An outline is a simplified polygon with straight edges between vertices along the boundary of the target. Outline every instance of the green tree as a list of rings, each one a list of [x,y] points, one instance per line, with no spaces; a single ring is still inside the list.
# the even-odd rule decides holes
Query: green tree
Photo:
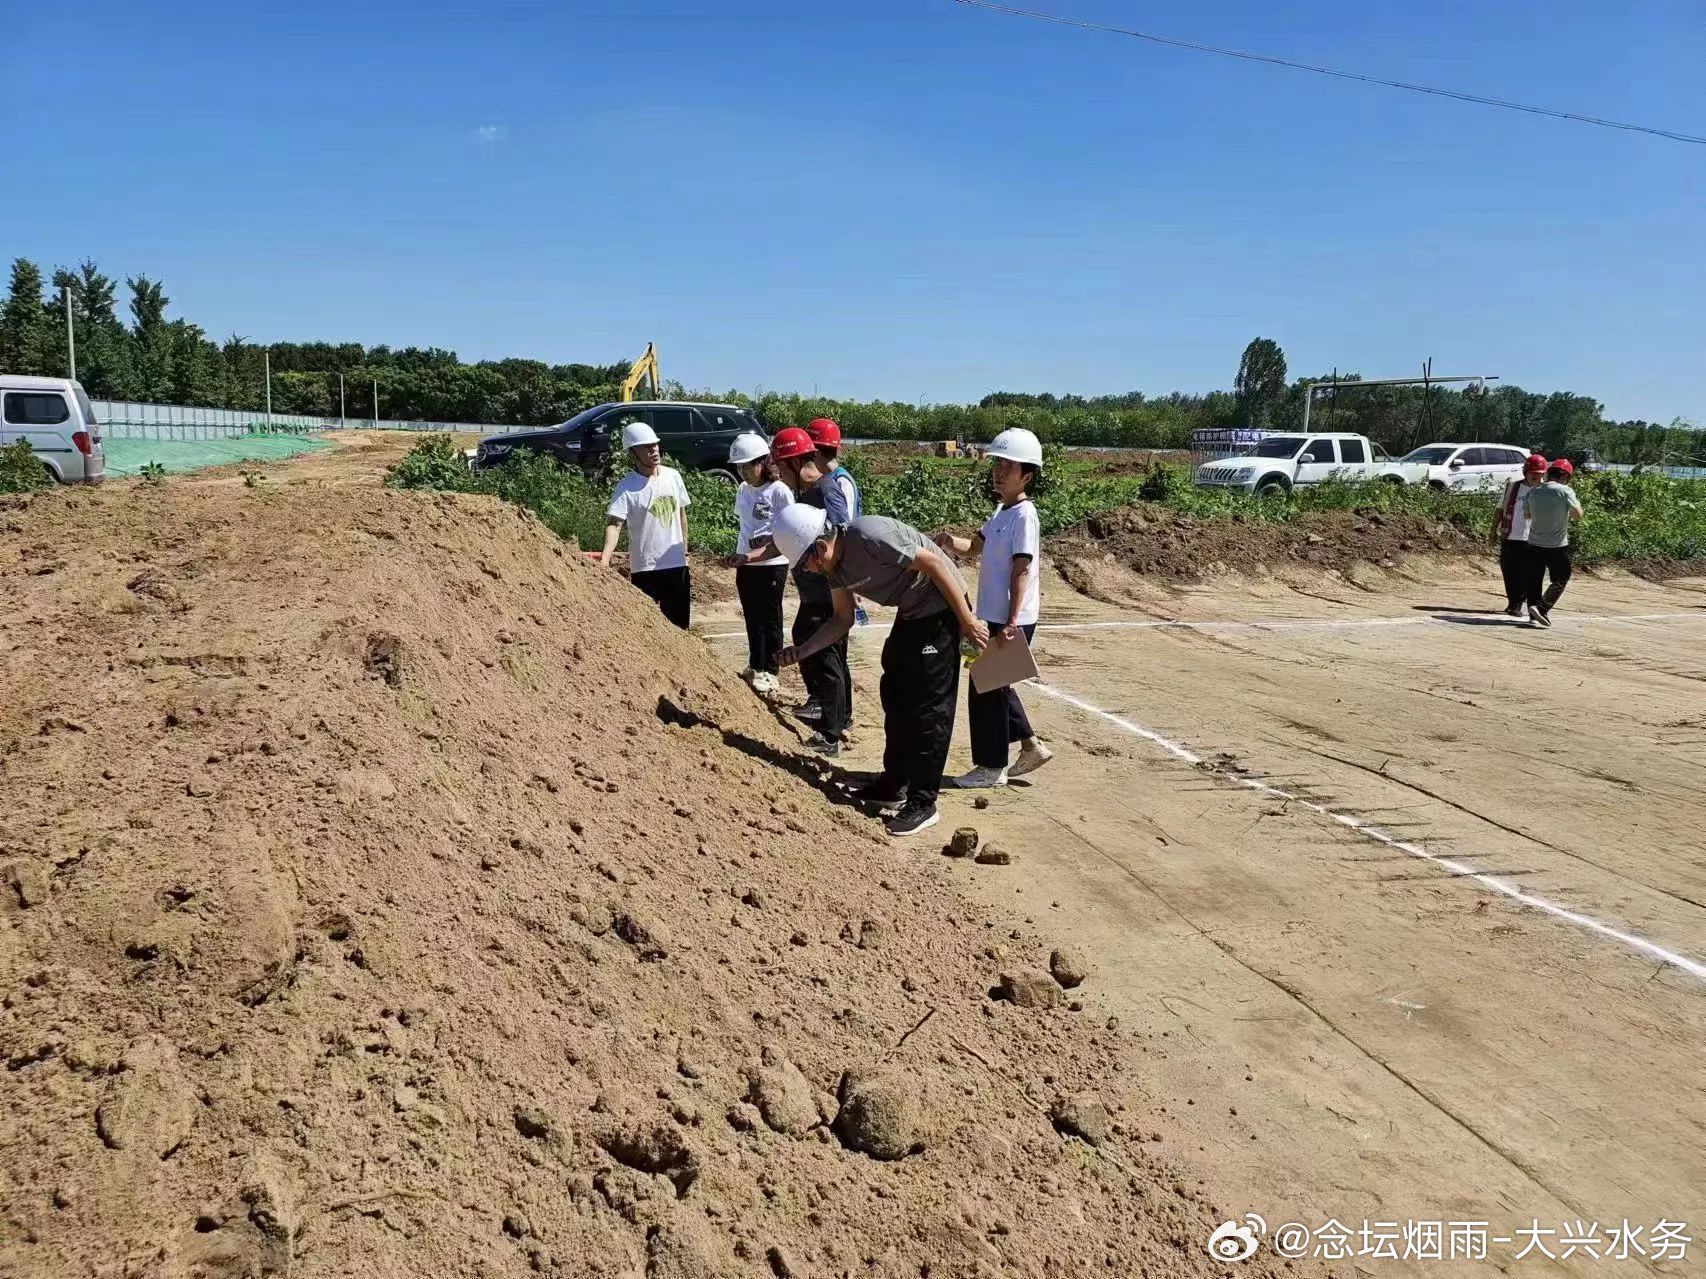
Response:
[[[33,263],[19,257],[13,262],[7,299],[0,309],[0,370],[31,375],[52,375],[54,371],[50,366],[52,343],[50,321],[43,300],[43,281],[40,269]]]
[[[1276,407],[1285,397],[1287,390],[1287,364],[1282,350],[1275,340],[1259,337],[1252,340],[1244,350],[1234,388],[1246,424],[1252,427],[1264,427],[1269,423]]]

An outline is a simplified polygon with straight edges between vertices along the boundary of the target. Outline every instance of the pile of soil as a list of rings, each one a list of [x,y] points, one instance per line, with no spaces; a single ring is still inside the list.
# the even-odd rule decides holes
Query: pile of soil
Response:
[[[1219,1217],[1160,1155],[1166,1098],[1146,1096],[1134,1037],[1094,1014],[1095,981],[1063,991],[1047,957],[1070,940],[997,925],[952,891],[933,848],[896,850],[868,818],[829,804],[798,737],[616,575],[596,570],[525,513],[484,499],[286,484],[262,488],[173,482],[42,496],[0,507],[0,1109],[0,1274],[188,1279],[194,1276],[967,1276],[1196,1275],[1218,1270],[1203,1246]]]
[[[1199,519],[1183,516],[1160,504],[1140,503],[1096,516],[1050,541],[1050,551],[1064,577],[1078,590],[1096,597],[1096,563],[1108,558],[1136,573],[1179,580],[1195,580],[1225,572],[1252,572],[1290,563],[1341,572],[1363,564],[1394,568],[1404,557],[1426,554],[1489,554],[1488,544],[1452,524],[1411,514],[1393,514],[1373,510],[1310,512],[1282,522],[1245,519]]]

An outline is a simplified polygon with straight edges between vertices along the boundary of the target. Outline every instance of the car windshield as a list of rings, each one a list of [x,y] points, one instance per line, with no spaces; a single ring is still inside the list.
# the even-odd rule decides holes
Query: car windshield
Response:
[[[1304,436],[1277,436],[1262,440],[1242,456],[1261,458],[1289,458],[1295,455],[1304,443]]]
[[[567,432],[578,430],[595,417],[607,406],[599,405],[582,411],[563,423],[552,427],[540,428],[560,432]]]
[[[1401,459],[1405,462],[1426,464],[1431,466],[1444,464],[1455,451],[1455,446],[1426,446],[1412,451]]]

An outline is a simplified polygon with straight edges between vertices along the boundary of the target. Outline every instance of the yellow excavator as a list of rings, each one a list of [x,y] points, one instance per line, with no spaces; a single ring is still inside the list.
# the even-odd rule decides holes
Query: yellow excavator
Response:
[[[636,392],[642,384],[649,381],[651,394],[650,399],[663,399],[661,374],[654,343],[648,343],[645,352],[632,366],[621,386],[621,402],[630,402],[636,399]]]

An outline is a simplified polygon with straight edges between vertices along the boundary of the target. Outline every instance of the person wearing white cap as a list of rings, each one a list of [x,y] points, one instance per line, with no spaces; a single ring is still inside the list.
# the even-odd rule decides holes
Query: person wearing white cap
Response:
[[[788,666],[842,641],[854,625],[856,596],[897,608],[896,617],[883,650],[881,688],[885,741],[881,775],[857,792],[855,797],[894,814],[886,824],[891,835],[911,836],[938,823],[937,800],[952,735],[960,670],[960,637],[980,651],[988,642],[988,628],[974,616],[958,568],[923,535],[906,523],[880,516],[864,516],[838,529],[824,511],[799,502],[780,513],[774,521],[773,540],[790,563],[824,575],[832,590],[833,614],[796,647],[784,649],[780,662]]]
[[[642,420],[631,420],[622,427],[622,442],[633,468],[619,482],[608,508],[605,541],[598,562],[608,567],[625,525],[628,531],[630,582],[658,604],[667,619],[684,630],[690,626],[691,587],[687,557],[686,509],[692,502],[679,472],[661,464],[661,450],[656,432]]]
[[[780,480],[770,456],[770,444],[757,433],[743,433],[734,440],[728,458],[743,480],[736,494],[739,534],[736,553],[725,561],[736,568],[736,585],[743,612],[749,649],[749,663],[743,674],[755,691],[765,695],[778,691],[778,660],[783,644],[783,598],[789,564],[771,541],[774,515],[794,503],[792,489]]]
[[[1030,430],[1015,428],[999,433],[986,451],[993,460],[992,481],[1001,504],[977,535],[967,540],[945,532],[935,535],[937,545],[955,555],[981,559],[976,613],[989,629],[993,642],[1015,642],[1021,633],[1029,643],[1040,613],[1040,521],[1029,491],[1041,473],[1043,459],[1040,441]],[[1053,751],[1034,734],[1023,705],[1012,686],[982,694],[968,683],[968,715],[974,768],[952,781],[957,788],[976,789],[1006,785],[1008,778],[1035,771],[1053,758]],[[1021,743],[1021,753],[1009,770],[1009,748],[1012,743]]]

